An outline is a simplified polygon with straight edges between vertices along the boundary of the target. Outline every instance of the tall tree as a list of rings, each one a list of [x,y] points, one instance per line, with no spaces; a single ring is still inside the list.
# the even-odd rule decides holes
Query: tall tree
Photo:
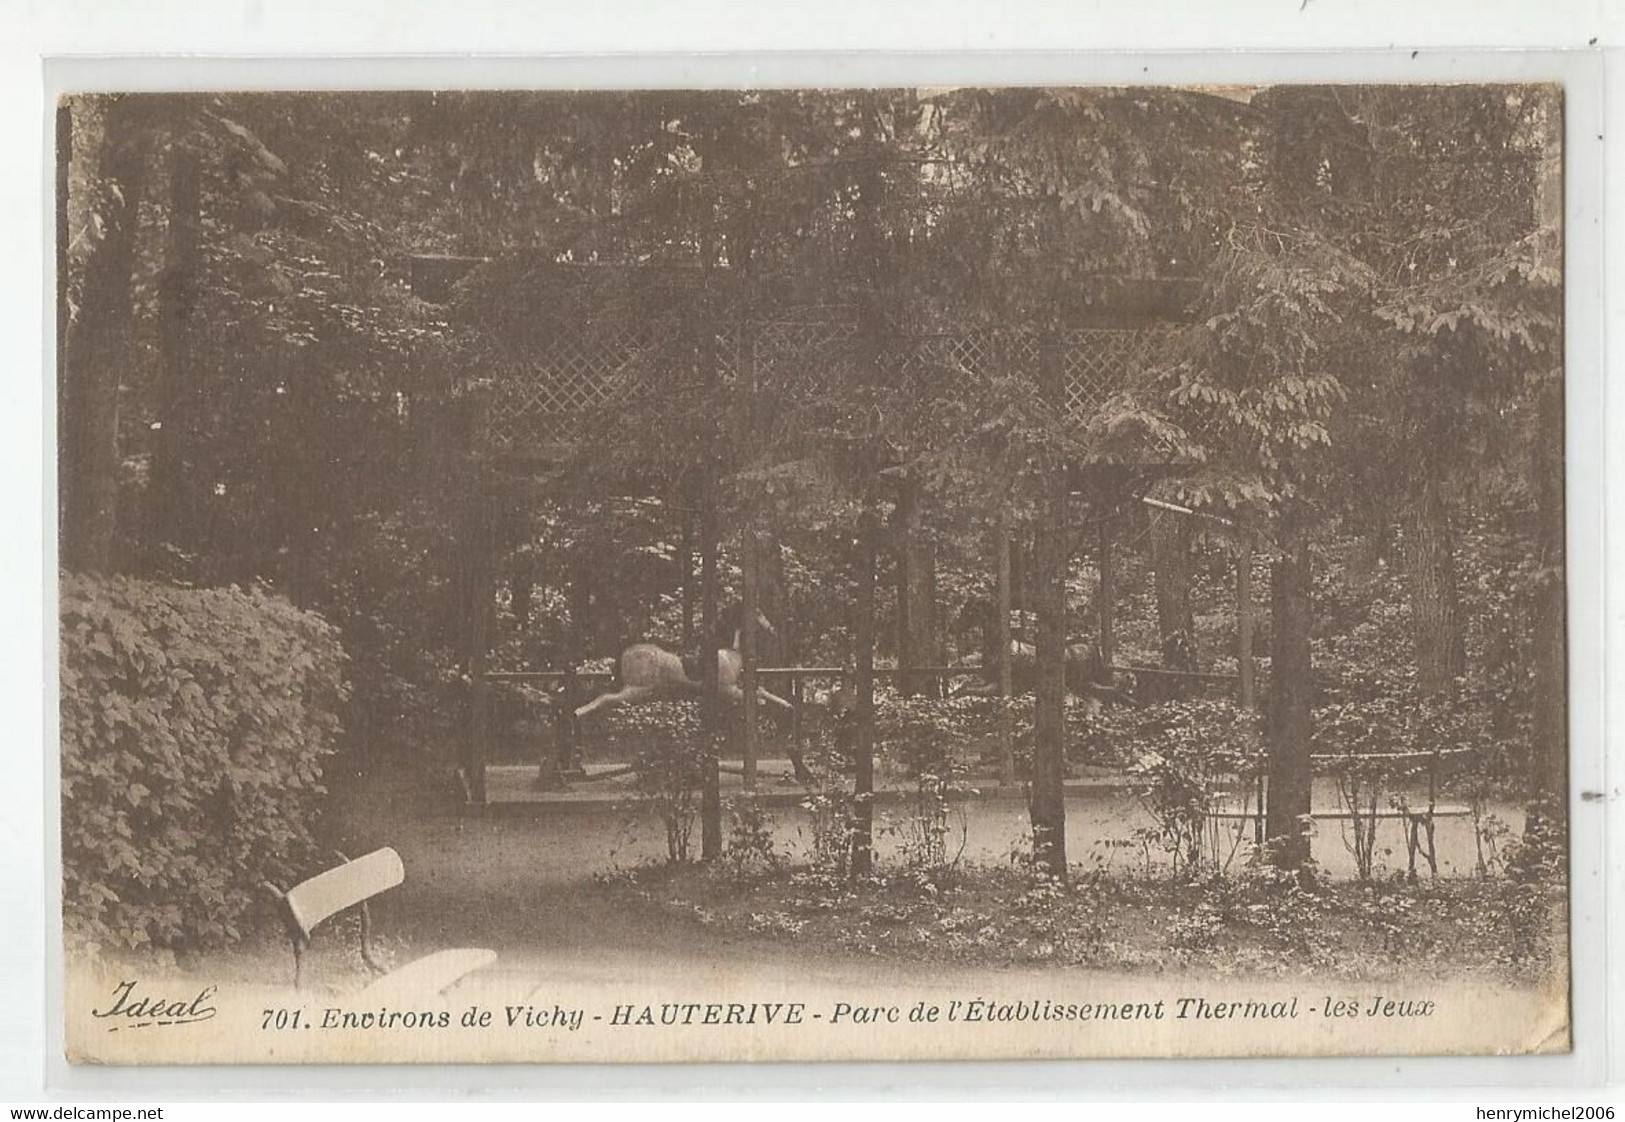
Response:
[[[1285,868],[1299,868],[1311,857],[1307,823],[1311,810],[1312,767],[1311,762],[1313,688],[1311,634],[1314,619],[1312,559],[1302,509],[1295,500],[1287,500],[1276,518],[1278,554],[1271,571],[1271,679],[1268,730],[1268,798],[1265,828],[1271,859]]]
[[[199,153],[183,137],[172,140],[168,161],[167,236],[158,310],[161,365],[155,404],[156,425],[148,503],[147,541],[150,547],[194,543],[196,524],[193,501],[195,484],[186,479],[197,434],[199,406],[203,404],[195,362],[194,319],[203,277],[202,254],[201,171]]]
[[[1251,172],[1235,181],[1234,211],[1239,217],[1224,239],[1225,249],[1211,269],[1203,300],[1207,314],[1188,338],[1189,353],[1171,367],[1168,404],[1184,430],[1200,440],[1192,455],[1201,465],[1178,484],[1186,502],[1235,514],[1255,525],[1270,524],[1278,559],[1272,570],[1273,653],[1270,682],[1268,838],[1279,861],[1294,866],[1308,856],[1301,823],[1310,812],[1313,679],[1309,638],[1313,617],[1310,540],[1323,515],[1322,466],[1331,439],[1328,425],[1346,395],[1338,375],[1344,304],[1369,288],[1360,263],[1294,219],[1293,198],[1272,171],[1284,155],[1298,151],[1275,130],[1274,103],[1266,98],[1244,147]]]
[[[927,180],[941,185],[942,202],[932,224],[928,294],[1008,348],[981,370],[954,369],[959,401],[945,410],[936,468],[948,476],[974,463],[982,482],[964,482],[962,493],[1034,515],[1033,590],[1045,649],[1037,654],[1043,673],[1035,699],[1033,820],[1035,858],[1049,873],[1064,877],[1066,705],[1062,670],[1067,614],[1066,488],[1070,477],[1105,482],[1090,466],[1176,454],[1184,437],[1148,386],[1120,385],[1094,411],[1074,409],[1060,366],[1059,339],[1131,279],[1154,276],[1166,261],[1203,253],[1205,216],[1192,218],[1186,204],[1193,195],[1211,199],[1237,164],[1226,148],[1235,131],[1233,106],[1208,97],[1173,95],[1151,99],[1122,90],[963,91],[940,102],[948,163]],[[1191,176],[1174,154],[1196,150],[1213,157],[1198,176]],[[1110,507],[1113,497],[1103,490],[1086,496],[1098,513]],[[1165,130],[1154,135],[1145,128],[1145,113],[1153,108]],[[1036,361],[1019,358],[1030,346]]]
[[[119,427],[121,383],[133,368],[132,313],[135,234],[149,155],[150,131],[139,97],[119,95],[75,98],[58,111],[68,115],[68,150],[58,155],[66,174],[60,205],[67,217],[67,241],[59,253],[68,291],[58,314],[67,319],[60,373],[61,550],[64,567],[85,571],[107,571],[114,567],[120,459]]]
[[[1535,584],[1534,695],[1533,749],[1530,760],[1531,830],[1554,827],[1558,837],[1566,831],[1566,802],[1568,790],[1568,763],[1565,542],[1563,385],[1560,377],[1547,377],[1540,391],[1532,467],[1538,506],[1539,562]]]
[[[1275,98],[1281,157],[1275,165],[1291,215],[1360,260],[1370,271],[1369,305],[1357,313],[1378,321],[1365,325],[1368,363],[1349,372],[1347,471],[1356,484],[1338,505],[1373,542],[1381,544],[1397,522],[1410,597],[1418,686],[1425,695],[1452,695],[1466,668],[1466,623],[1461,610],[1456,548],[1464,507],[1486,478],[1514,399],[1521,395],[1519,369],[1549,348],[1552,320],[1531,260],[1541,121],[1551,112],[1552,90],[1464,85],[1416,90],[1322,87],[1283,91]]]

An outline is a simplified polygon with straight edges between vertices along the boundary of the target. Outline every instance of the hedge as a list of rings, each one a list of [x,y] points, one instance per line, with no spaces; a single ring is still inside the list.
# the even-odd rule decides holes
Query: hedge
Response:
[[[68,932],[94,948],[195,947],[236,939],[250,909],[263,899],[262,881],[286,884],[315,856],[311,828],[323,797],[322,765],[339,731],[338,708],[345,696],[344,654],[333,629],[319,617],[259,591],[179,588],[131,579],[65,575],[61,584],[62,829],[64,917]]]

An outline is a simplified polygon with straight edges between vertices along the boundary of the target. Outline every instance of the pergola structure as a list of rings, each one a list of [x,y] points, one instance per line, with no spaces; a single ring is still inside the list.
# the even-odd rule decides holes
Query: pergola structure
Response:
[[[573,760],[573,722],[567,717],[577,701],[579,646],[563,668],[540,671],[495,670],[488,665],[492,626],[493,560],[486,525],[492,496],[483,482],[491,471],[544,473],[566,461],[590,421],[633,395],[658,391],[663,379],[701,359],[723,384],[746,381],[769,392],[793,370],[797,393],[816,392],[821,375],[835,386],[860,361],[860,319],[854,308],[783,303],[756,315],[712,316],[704,305],[704,279],[698,269],[573,264],[424,256],[410,262],[413,288],[422,299],[449,305],[464,277],[477,286],[482,266],[502,267],[521,276],[516,287],[500,289],[500,300],[460,299],[460,321],[490,338],[500,359],[481,371],[472,424],[475,470],[470,484],[468,676],[471,686],[470,730],[462,751],[462,775],[470,804],[484,806],[491,682],[541,678],[563,683],[558,751],[540,767],[542,782],[559,782]],[[1085,425],[1116,391],[1158,358],[1187,320],[1196,287],[1188,279],[1104,278],[1084,288],[1062,322],[1045,334],[1025,326],[915,329],[888,340],[887,362],[925,365],[939,377],[983,375],[991,371],[1050,380],[1068,415]],[[1068,471],[1068,487],[1115,504],[1130,483],[1178,469],[1168,464],[1075,465]],[[1101,634],[1109,663],[1112,601],[1110,520],[1100,518]],[[754,778],[754,722],[747,702],[744,742],[747,784]],[[655,318],[633,312],[637,299],[653,292],[664,315]],[[1001,600],[1008,609],[1008,563],[1000,565]]]

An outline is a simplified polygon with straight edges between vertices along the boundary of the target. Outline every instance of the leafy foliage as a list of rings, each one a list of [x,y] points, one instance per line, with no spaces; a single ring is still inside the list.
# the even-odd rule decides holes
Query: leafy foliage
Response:
[[[1289,976],[1359,980],[1414,978],[1420,971],[1523,980],[1543,978],[1562,954],[1559,897],[1539,882],[1467,878],[1376,885],[1303,876],[1250,862],[1232,874],[1171,882],[1165,877],[1087,875],[1066,886],[1024,868],[964,867],[946,891],[927,891],[911,878],[885,875],[858,886],[787,870],[754,882],[748,892],[708,876],[638,877],[639,895],[664,903],[673,919],[696,919],[720,936],[743,931],[791,941],[838,947],[864,957],[980,966],[1075,966],[1150,975],[1196,969],[1232,977]]]
[[[1139,753],[1129,770],[1137,796],[1155,824],[1144,839],[1171,855],[1173,876],[1195,876],[1205,867],[1222,873],[1236,853],[1241,838],[1234,822],[1214,817],[1228,794],[1237,809],[1259,762],[1248,750],[1258,735],[1252,719],[1229,703],[1194,700],[1168,703],[1146,711],[1136,723],[1134,747]]]
[[[667,704],[647,707],[639,714],[645,727],[653,729],[635,762],[638,794],[654,808],[664,827],[668,861],[675,864],[689,861],[692,855],[691,840],[697,813],[697,795],[702,784],[705,738],[701,737],[698,719],[691,706]]]
[[[63,892],[66,923],[77,938],[104,948],[191,947],[235,939],[265,881],[287,887],[308,867],[322,795],[322,768],[339,732],[338,707],[345,697],[344,656],[333,629],[319,618],[259,591],[177,589],[131,579],[65,576],[62,583],[61,664]]]
[[[952,701],[898,697],[886,707],[883,728],[888,729],[887,742],[894,750],[903,772],[912,780],[913,789],[906,813],[887,828],[898,834],[904,866],[925,885],[939,888],[953,872],[963,851],[966,827],[962,801],[959,805],[956,831],[953,802],[969,791],[965,753],[965,707]]]

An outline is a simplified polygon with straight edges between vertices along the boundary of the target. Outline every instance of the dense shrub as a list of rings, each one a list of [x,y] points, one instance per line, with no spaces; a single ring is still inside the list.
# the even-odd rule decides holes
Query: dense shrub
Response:
[[[233,939],[265,880],[285,885],[307,871],[313,848],[310,829],[323,795],[322,764],[339,730],[337,708],[344,696],[343,653],[331,628],[320,618],[263,593],[229,589],[188,590],[129,579],[66,576],[61,585],[62,839],[65,920],[72,935],[93,946],[185,948]]]
[[[1240,832],[1212,814],[1227,798],[1239,809],[1256,772],[1259,733],[1255,720],[1230,702],[1197,699],[1169,702],[1134,712],[1126,743],[1136,752],[1135,763],[1128,769],[1136,795],[1155,825],[1138,835],[1143,844],[1164,850],[1172,859],[1174,876],[1198,874],[1204,864],[1223,872],[1239,846]]]
[[[957,825],[950,819],[950,799],[967,791],[965,756],[972,745],[987,738],[986,725],[997,720],[997,701],[968,698],[941,700],[899,697],[885,711],[888,740],[898,764],[914,788],[904,814],[883,820],[882,832],[892,832],[897,836],[904,865],[922,886],[941,887],[952,873],[964,849],[967,826],[962,812]]]
[[[617,713],[620,728],[642,732],[642,744],[634,758],[639,796],[655,809],[665,828],[668,860],[673,864],[691,860],[691,838],[699,807],[699,793],[705,778],[706,751],[705,738],[695,706],[669,700],[624,708]]]

